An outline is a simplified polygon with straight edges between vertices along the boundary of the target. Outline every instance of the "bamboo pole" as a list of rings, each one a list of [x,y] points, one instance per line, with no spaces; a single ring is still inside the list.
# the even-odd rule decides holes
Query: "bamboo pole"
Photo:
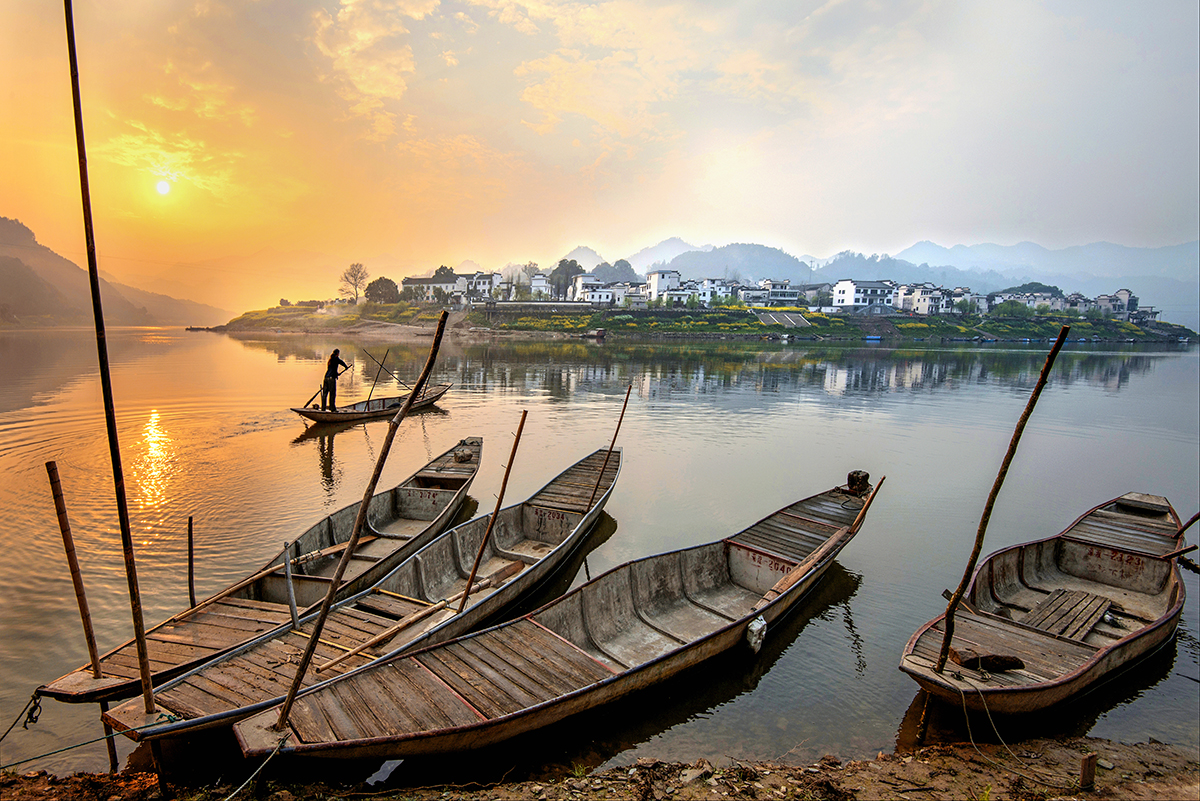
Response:
[[[392,378],[411,392],[412,388],[406,383],[391,371],[386,368],[382,363],[377,360],[367,351],[363,349],[363,353],[374,362],[379,365],[381,369],[385,372]]]
[[[495,523],[501,508],[512,466],[522,433],[528,410],[523,410],[510,455],[505,471],[494,511],[490,517],[466,584],[468,591],[464,592],[456,614],[461,614],[469,597],[469,589],[473,584],[480,563],[490,538]]]
[[[187,537],[188,559],[188,587],[190,607],[196,607],[196,600],[194,578],[194,545],[193,516],[189,516],[188,521]]]
[[[615,447],[615,443],[618,435],[631,391],[632,387],[632,382],[627,388],[627,392],[610,447],[607,452],[598,479],[588,503],[588,509],[590,510],[599,488],[603,482],[604,474],[611,455]]]
[[[1050,351],[1037,382],[1023,413],[1019,419],[997,476],[987,499],[978,527],[973,548],[961,581],[948,604],[945,615],[945,631],[940,653],[934,671],[941,674],[946,663],[953,636],[955,612],[966,591],[981,552],[986,531],[995,502],[1015,454],[1025,427],[1041,393],[1047,382],[1055,360],[1065,341],[1071,327],[1063,325],[1057,339]]]
[[[377,362],[379,365],[375,379],[369,392],[367,401],[369,401],[373,395],[373,391],[383,370],[383,362]],[[382,361],[386,361],[387,356],[390,352],[390,347],[385,350],[385,355]]]
[[[299,628],[299,621],[297,605],[293,583],[293,576],[291,566],[291,557],[290,552],[291,544],[285,541],[283,552],[285,556],[283,561],[284,567],[284,574],[287,597],[293,630]]]
[[[82,109],[71,0],[64,0],[78,158],[90,287],[97,343],[98,360],[121,538],[145,710],[148,714],[154,711],[152,685],[130,523],[120,451],[107,348],[91,208],[82,114]]]
[[[102,674],[90,611],[76,553],[56,462],[48,461],[44,464],[48,474],[64,547],[79,610],[93,675],[97,679],[101,678]]]
[[[448,314],[444,310],[440,315],[428,358],[415,387],[397,413],[389,423],[389,428],[371,477],[365,489],[346,548],[331,579],[329,588],[303,654],[274,728],[281,731],[285,726],[297,693],[312,659],[339,584],[365,526],[369,505],[373,497],[385,463],[400,424],[407,414],[414,400],[424,386],[433,367],[445,329]]]

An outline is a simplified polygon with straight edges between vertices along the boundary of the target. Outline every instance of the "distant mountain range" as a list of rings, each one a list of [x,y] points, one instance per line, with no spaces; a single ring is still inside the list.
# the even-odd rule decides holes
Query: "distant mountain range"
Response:
[[[28,322],[65,325],[85,325],[92,322],[91,288],[86,271],[37,242],[33,232],[17,220],[0,217],[0,291],[0,320],[11,323]],[[102,275],[100,279],[101,294],[106,322],[113,325],[214,325],[226,322],[235,315],[228,311],[207,305],[149,292],[113,282]]]

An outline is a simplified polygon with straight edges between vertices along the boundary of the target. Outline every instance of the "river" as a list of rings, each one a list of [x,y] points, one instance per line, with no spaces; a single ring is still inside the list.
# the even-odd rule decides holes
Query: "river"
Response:
[[[520,756],[498,755],[522,768],[620,765],[642,756],[679,760],[861,758],[894,748],[918,689],[897,667],[901,648],[916,627],[945,608],[940,591],[959,582],[986,497],[1045,358],[1047,345],[994,344],[891,349],[852,343],[594,343],[575,340],[469,343],[446,340],[431,379],[455,384],[437,408],[412,416],[398,434],[380,486],[393,484],[465,435],[485,437],[484,463],[471,491],[481,510],[493,507],[522,409],[529,414],[505,500],[521,500],[583,454],[610,443],[627,386],[633,388],[618,443],[624,448],[624,469],[576,582],[632,558],[725,537],[794,500],[844,482],[850,469],[888,477],[865,523],[809,604],[769,637],[763,653],[722,658],[651,692],[527,740]],[[315,437],[289,408],[313,395],[333,346],[355,365],[340,382],[340,403],[399,389],[360,352],[363,346],[411,383],[425,361],[430,339],[362,344],[345,337],[270,335],[243,338],[174,329],[116,329],[108,332],[114,391],[142,598],[148,625],[186,606],[187,519],[194,516],[198,596],[202,597],[257,568],[317,518],[360,498],[387,430],[381,421]],[[37,686],[86,662],[86,651],[44,465],[57,461],[101,652],[132,636],[93,334],[88,329],[0,333],[0,548],[0,725],[9,726]],[[1091,506],[1131,490],[1168,496],[1184,520],[1200,505],[1200,358],[1195,347],[1156,349],[1072,343],[1063,352],[1034,413],[994,511],[984,551],[1058,532]],[[1199,749],[1200,653],[1197,575],[1186,572],[1187,601],[1177,641],[1142,666],[1054,714],[1001,729],[1005,737],[1084,733],[1128,741],[1153,739]],[[0,745],[0,764],[62,772],[108,769],[103,744],[51,753],[102,734],[95,706],[74,707],[47,700],[36,725],[15,728]],[[944,710],[941,736],[965,736],[951,710]],[[118,737],[122,759],[133,749]]]

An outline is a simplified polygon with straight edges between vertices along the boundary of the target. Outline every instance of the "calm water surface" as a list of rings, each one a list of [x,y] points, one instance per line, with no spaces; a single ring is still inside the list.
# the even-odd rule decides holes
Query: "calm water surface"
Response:
[[[843,346],[693,343],[685,345],[555,342],[468,344],[446,341],[432,379],[456,384],[438,408],[407,420],[397,438],[380,486],[394,483],[465,435],[485,436],[484,465],[471,493],[483,510],[493,507],[521,410],[530,412],[506,498],[518,502],[587,451],[609,444],[628,385],[634,385],[619,441],[626,451],[623,473],[606,510],[613,519],[594,541],[576,582],[632,558],[724,537],[798,498],[842,482],[853,468],[888,477],[865,524],[809,604],[772,635],[760,656],[725,656],[647,694],[563,724],[489,760],[528,773],[544,766],[625,764],[640,756],[812,760],[827,752],[856,759],[894,748],[917,695],[916,685],[897,669],[900,649],[916,627],[945,608],[939,592],[958,583],[995,473],[1045,358],[1045,350],[997,347],[892,350]],[[339,386],[342,403],[367,397],[376,369],[350,339],[289,336],[248,339],[157,328],[109,331],[115,397],[147,624],[186,606],[186,523],[195,516],[198,596],[205,596],[258,567],[317,518],[360,498],[387,430],[381,421],[317,436],[289,409],[314,393],[332,347],[356,362]],[[57,460],[102,652],[131,633],[93,333],[83,330],[0,333],[0,546],[0,725],[7,728],[37,687],[86,661],[86,652],[43,464]],[[992,517],[985,551],[1058,532],[1089,507],[1130,490],[1166,495],[1186,520],[1200,503],[1199,360],[1195,349],[1147,351],[1072,344],[1061,356],[1037,408]],[[1054,715],[1004,728],[1004,737],[1075,733],[1129,740],[1157,739],[1197,751],[1200,679],[1196,574],[1187,573],[1188,598],[1178,639],[1154,659]],[[0,766],[100,736],[96,708],[47,701],[38,724],[16,729],[0,745]],[[369,344],[402,379],[414,380],[428,353],[429,339]],[[108,768],[103,745],[97,744],[25,763],[60,773]],[[934,736],[963,736],[961,716],[942,708]],[[374,392],[394,393],[398,385],[385,379]]]

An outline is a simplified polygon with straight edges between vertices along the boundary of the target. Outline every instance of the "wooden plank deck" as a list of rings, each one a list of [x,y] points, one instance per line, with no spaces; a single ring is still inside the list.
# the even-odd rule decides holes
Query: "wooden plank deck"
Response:
[[[1070,591],[1059,588],[1041,601],[1022,618],[1022,623],[1065,637],[1082,640],[1109,608],[1112,602],[1108,598],[1083,591]]]
[[[1161,556],[1178,548],[1177,529],[1173,526],[1137,515],[1103,510],[1097,510],[1086,517],[1064,534],[1065,538],[1096,546],[1156,556]]]
[[[800,562],[823,544],[834,531],[853,522],[862,504],[862,500],[846,494],[844,502],[824,495],[799,502],[773,515],[731,538],[731,541],[768,553],[788,561]]]
[[[621,451],[612,452],[601,482],[600,471],[607,455],[607,451],[597,451],[566,470],[548,486],[533,495],[527,502],[532,505],[581,514],[587,513],[594,489],[597,500],[612,486],[619,471]],[[599,480],[599,490],[595,489]]]
[[[1084,665],[1095,653],[1097,649],[1081,642],[1073,642],[992,616],[961,614],[955,616],[955,630],[952,644],[956,649],[969,648],[980,653],[992,653],[1016,656],[1026,664],[1024,669],[991,673],[986,681],[993,686],[1016,686],[1031,685],[1056,679]],[[944,634],[944,620],[924,631],[913,648],[913,654],[935,662],[939,655]],[[957,665],[947,667],[976,681],[984,681],[981,672]]]

